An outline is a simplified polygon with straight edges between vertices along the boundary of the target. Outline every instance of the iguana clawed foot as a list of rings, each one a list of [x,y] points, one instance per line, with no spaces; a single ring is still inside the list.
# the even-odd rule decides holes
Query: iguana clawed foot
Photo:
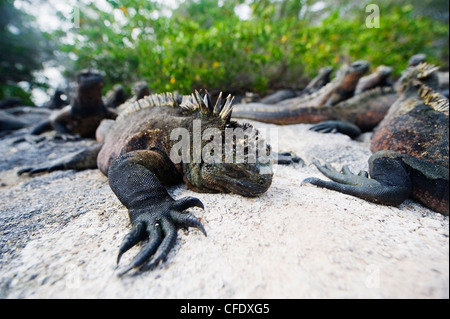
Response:
[[[281,165],[285,165],[298,164],[302,166],[305,166],[305,162],[299,157],[289,152],[284,152],[280,153],[276,153],[277,159],[277,164]]]
[[[377,203],[396,206],[402,203],[411,193],[411,183],[407,172],[401,163],[391,158],[381,158],[374,160],[376,161],[371,170],[370,174],[372,178],[369,178],[369,173],[362,171],[358,174],[353,174],[347,166],[343,167],[340,173],[328,164],[322,165],[316,160],[314,163],[318,170],[333,181],[325,181],[314,177],[305,179],[302,183],[309,183],[314,185],[354,196]]]
[[[358,126],[349,122],[343,121],[333,120],[328,121],[324,121],[313,125],[309,130],[322,133],[341,133],[346,135],[350,137],[350,138],[354,138],[358,137],[361,133],[361,131]]]
[[[342,185],[348,185],[366,187],[373,187],[381,184],[377,181],[369,178],[369,174],[365,171],[361,171],[358,175],[352,173],[347,165],[343,166],[341,172],[339,172],[330,165],[329,164],[321,165],[319,161],[314,161],[313,164],[317,167],[320,172],[335,182],[329,182],[321,180],[317,178],[308,178],[303,181],[306,183],[310,183],[319,186],[327,188],[336,189],[331,187],[339,187],[334,184]]]
[[[119,263],[121,256],[128,250],[137,244],[141,241],[146,241],[139,253],[135,256],[130,265],[120,272],[119,277],[134,269],[147,270],[155,266],[165,258],[175,243],[177,234],[177,227],[194,227],[200,230],[206,236],[206,232],[200,221],[193,214],[182,212],[188,208],[195,207],[205,208],[199,199],[192,197],[187,197],[174,201],[169,195],[166,200],[162,201],[160,205],[153,206],[154,210],[144,207],[130,210],[130,217],[133,221],[132,223],[133,227],[130,233],[126,235],[120,247],[117,262]]]

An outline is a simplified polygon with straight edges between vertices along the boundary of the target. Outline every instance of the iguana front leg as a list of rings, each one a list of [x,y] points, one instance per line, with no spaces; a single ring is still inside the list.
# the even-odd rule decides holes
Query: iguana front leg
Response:
[[[323,166],[318,162],[314,162],[315,166],[326,176],[333,181],[326,181],[316,178],[307,178],[302,183],[309,183],[321,187],[326,188],[357,197],[380,204],[396,206],[401,204],[405,199],[409,197],[412,191],[412,183],[407,169],[400,159],[386,156],[371,156],[370,163],[370,178],[368,172],[362,172],[357,175],[353,174],[345,165],[340,173],[327,164]]]
[[[72,154],[67,155],[50,162],[31,167],[26,167],[21,169],[16,173],[19,175],[26,173],[33,175],[42,172],[51,172],[57,170],[61,170],[74,169],[79,170],[88,169],[92,169],[97,167],[97,156],[103,144],[96,144],[81,150]]]
[[[130,265],[120,272],[119,276],[123,275],[132,269],[146,270],[156,265],[166,257],[176,240],[176,227],[197,227],[206,237],[206,232],[199,220],[193,215],[189,213],[183,213],[187,208],[194,207],[204,208],[203,204],[196,198],[190,197],[174,200],[161,183],[168,184],[178,181],[181,177],[167,155],[157,149],[136,151],[125,154],[114,160],[108,170],[108,177],[111,188],[118,198],[129,210],[129,215],[132,225],[132,230],[125,238],[120,248],[117,263],[126,251],[138,243],[148,238],[148,242],[142,247],[139,253],[135,256]]]

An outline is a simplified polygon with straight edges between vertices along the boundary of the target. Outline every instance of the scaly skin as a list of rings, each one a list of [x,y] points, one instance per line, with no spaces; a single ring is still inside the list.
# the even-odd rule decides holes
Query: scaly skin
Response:
[[[436,69],[426,64],[420,64],[416,67],[411,67],[405,72],[400,80],[400,86],[401,94],[375,132],[371,142],[371,150],[375,153],[369,158],[370,175],[363,172],[355,176],[345,166],[340,174],[329,165],[322,166],[319,162],[314,163],[321,172],[334,181],[325,181],[315,178],[309,178],[303,181],[319,186],[362,198],[377,203],[388,205],[399,205],[409,196],[430,208],[445,215],[449,214],[449,139],[448,117],[449,101],[435,90],[438,87]]]
[[[98,135],[103,143],[75,154],[71,157],[38,167],[21,169],[19,175],[27,172],[31,174],[58,169],[79,169],[97,166],[108,178],[111,188],[118,198],[128,209],[133,229],[125,238],[119,250],[118,263],[123,253],[141,241],[149,239],[139,253],[128,266],[118,274],[122,275],[133,269],[145,270],[153,267],[163,260],[175,243],[177,227],[195,227],[206,233],[199,220],[185,210],[194,206],[204,208],[199,199],[190,197],[174,200],[167,192],[164,186],[176,184],[184,181],[188,187],[198,192],[216,192],[233,193],[245,196],[257,196],[263,193],[270,187],[272,180],[272,161],[261,161],[259,156],[255,161],[251,161],[250,153],[241,164],[235,161],[226,162],[225,144],[221,147],[221,154],[210,154],[219,157],[215,161],[207,162],[203,154],[198,163],[194,160],[198,151],[204,150],[211,141],[200,139],[201,149],[193,146],[189,148],[188,158],[174,163],[170,156],[172,150],[179,141],[176,134],[171,136],[175,129],[184,129],[193,140],[197,133],[203,136],[213,128],[221,134],[217,137],[221,142],[224,138],[226,129],[243,129],[249,136],[247,141],[236,140],[237,145],[249,147],[263,142],[257,131],[249,125],[242,125],[230,121],[233,100],[229,96],[223,104],[221,96],[214,106],[208,95],[202,96],[197,92],[191,97],[178,97],[170,94],[149,96],[129,105],[114,122],[108,121],[101,125]],[[201,121],[201,132],[194,131]],[[263,143],[266,153],[270,148]],[[231,154],[237,156],[236,150]]]

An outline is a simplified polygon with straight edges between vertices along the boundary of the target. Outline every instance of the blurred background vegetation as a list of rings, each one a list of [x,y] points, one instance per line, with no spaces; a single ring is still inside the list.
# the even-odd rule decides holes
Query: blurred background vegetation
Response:
[[[429,61],[447,69],[449,56],[449,0],[356,1],[344,0],[321,1],[313,0],[192,0],[185,1],[169,0],[127,0],[67,1],[69,10],[55,10],[61,24],[53,30],[44,30],[40,8],[45,1],[33,0],[0,0],[0,99],[10,96],[20,96],[29,104],[31,91],[37,88],[50,93],[55,89],[48,86],[51,80],[38,71],[50,66],[57,67],[70,80],[79,69],[93,67],[105,72],[106,90],[119,82],[129,88],[135,81],[146,80],[152,92],[173,91],[189,93],[195,88],[206,88],[212,92],[221,90],[237,94],[252,91],[262,94],[278,88],[301,88],[321,67],[329,65],[336,69],[344,63],[360,59],[369,60],[373,68],[381,64],[393,66],[397,76],[405,66],[410,56],[417,53],[426,53]],[[365,9],[370,2],[380,7],[380,28],[366,28],[366,19],[369,14]]]

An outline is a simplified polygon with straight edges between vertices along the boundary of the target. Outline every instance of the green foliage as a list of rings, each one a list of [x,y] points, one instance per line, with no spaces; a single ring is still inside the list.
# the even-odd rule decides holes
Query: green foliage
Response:
[[[49,59],[51,55],[51,48],[48,35],[39,31],[34,22],[33,17],[15,8],[13,0],[0,0],[0,99],[11,96],[21,97],[24,103],[31,103],[30,98],[30,93],[18,86],[17,83],[22,82],[26,82],[31,87],[43,87],[46,86],[35,79],[34,72],[38,70],[42,69],[42,62]]]
[[[12,83],[8,83],[10,84],[0,84],[0,100],[6,98],[11,97],[15,97],[20,98],[21,102],[25,105],[33,105],[33,103],[31,99],[31,93],[16,85]]]
[[[427,53],[429,61],[448,67],[448,23],[437,22],[428,17],[414,14],[410,5],[390,6],[389,11],[381,9],[380,28],[367,28],[365,22],[367,15],[363,7],[355,11],[351,18],[334,11],[319,23],[301,18],[302,7],[312,1],[256,1],[252,4],[253,14],[248,20],[242,20],[235,13],[234,7],[244,2],[237,0],[206,0],[186,1],[169,15],[161,15],[161,7],[155,2],[144,0],[108,0],[112,8],[110,12],[99,11],[93,3],[81,8],[81,25],[79,29],[71,29],[75,42],[62,45],[61,50],[76,56],[72,71],[88,67],[95,67],[105,72],[109,87],[119,82],[129,86],[135,81],[145,79],[153,91],[177,91],[188,94],[195,88],[207,88],[213,92],[221,90],[236,93],[241,93],[248,90],[261,92],[278,87],[300,87],[322,67],[328,65],[338,68],[342,63],[362,59],[369,60],[373,67],[382,64],[393,66],[396,74],[401,72],[410,56],[420,52]]]

